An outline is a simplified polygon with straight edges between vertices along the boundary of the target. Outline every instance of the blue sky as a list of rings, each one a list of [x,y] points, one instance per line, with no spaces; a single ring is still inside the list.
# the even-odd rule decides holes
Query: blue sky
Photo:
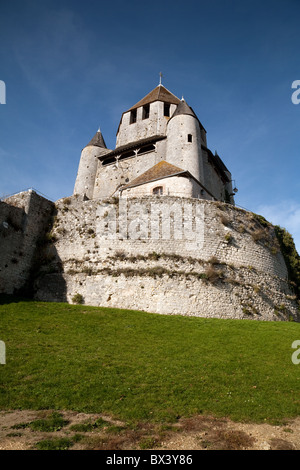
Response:
[[[157,86],[161,70],[164,86],[191,105],[207,131],[208,146],[214,153],[216,149],[232,173],[238,190],[236,204],[265,216],[269,220],[286,228],[291,232],[300,252],[299,142],[300,106],[292,103],[292,81],[300,80],[299,41],[300,0],[216,0],[156,1],[150,2],[115,0],[109,2],[100,0],[71,1],[65,0],[0,0],[0,79],[6,83],[6,105],[0,105],[0,197],[32,187],[54,200],[72,194],[81,151],[100,126],[108,148],[115,148],[116,133],[121,114]]]

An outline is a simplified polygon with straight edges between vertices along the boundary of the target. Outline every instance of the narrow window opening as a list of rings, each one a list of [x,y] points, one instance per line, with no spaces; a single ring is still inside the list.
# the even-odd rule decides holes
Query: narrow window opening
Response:
[[[170,104],[166,103],[164,103],[164,115],[165,117],[169,117],[170,115]]]
[[[137,117],[137,110],[135,109],[131,111],[130,116],[130,124],[136,123]]]
[[[188,136],[188,142],[192,142],[192,134],[188,134],[187,138]]]
[[[152,189],[154,190],[152,191],[154,195],[163,195],[163,188],[162,186],[158,186]]]
[[[150,104],[146,104],[148,105],[143,106],[143,113],[142,118],[144,119],[148,119],[150,114]]]

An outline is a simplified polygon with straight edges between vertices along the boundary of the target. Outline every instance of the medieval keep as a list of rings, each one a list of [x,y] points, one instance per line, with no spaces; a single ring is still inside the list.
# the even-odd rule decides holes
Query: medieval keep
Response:
[[[73,194],[53,202],[32,190],[24,191],[6,198],[0,201],[0,293],[26,295],[41,301],[80,303],[95,306],[138,310],[163,314],[277,321],[300,320],[297,299],[274,227],[262,217],[235,205],[231,174],[219,156],[208,148],[205,130],[192,108],[182,99],[178,98],[160,84],[136,104],[122,114],[118,129],[115,150],[107,148],[100,129],[82,151]]]
[[[74,194],[83,195],[88,199],[105,198],[113,196],[139,196],[152,195],[188,197],[234,203],[231,174],[217,153],[213,154],[207,146],[206,131],[193,110],[184,99],[179,99],[162,85],[159,85],[122,115],[117,133],[116,147],[113,151],[107,148],[100,129],[88,144],[82,151],[74,190]]]

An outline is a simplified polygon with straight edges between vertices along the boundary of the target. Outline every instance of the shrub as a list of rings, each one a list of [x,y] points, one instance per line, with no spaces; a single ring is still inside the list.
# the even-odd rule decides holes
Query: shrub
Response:
[[[232,234],[228,232],[228,234],[227,232],[224,238],[227,243],[230,243],[233,239],[233,238]]]
[[[82,295],[78,293],[76,293],[72,298],[72,302],[75,304],[82,304],[84,303],[84,299]]]
[[[148,257],[151,260],[159,260],[161,256],[161,255],[155,252],[153,252],[149,254]]]
[[[256,243],[262,241],[266,240],[266,233],[264,229],[256,229],[255,231],[251,233],[252,238]]]
[[[263,216],[253,213],[253,218],[258,222],[264,227],[267,228],[271,226],[271,223],[266,220]]]
[[[223,212],[220,217],[221,223],[226,226],[228,226],[230,224],[230,220]]]
[[[297,251],[295,246],[294,241],[290,233],[285,229],[279,226],[275,226],[275,233],[279,242],[282,254],[283,254],[288,271],[290,281],[292,281],[294,288],[295,293],[300,300],[300,257]]]
[[[218,281],[218,280],[222,278],[222,273],[218,270],[215,269],[213,265],[209,265],[205,270],[205,277],[209,282],[214,283]]]
[[[124,251],[120,250],[117,250],[115,253],[114,258],[117,259],[124,261],[126,259],[126,255]]]
[[[57,236],[51,231],[49,232],[47,232],[45,237],[47,242],[52,243],[50,242],[55,243],[53,242],[57,241]]]

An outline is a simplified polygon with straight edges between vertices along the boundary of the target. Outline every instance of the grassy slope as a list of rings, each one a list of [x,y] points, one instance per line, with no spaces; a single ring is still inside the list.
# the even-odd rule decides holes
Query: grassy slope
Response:
[[[128,420],[173,420],[177,417],[201,413],[211,413],[240,420],[263,421],[272,421],[300,415],[300,365],[294,365],[291,360],[293,340],[300,339],[300,325],[293,323],[206,319],[159,315],[140,312],[52,303],[30,302],[19,302],[0,305],[0,339],[5,341],[7,350],[6,365],[0,365],[0,409],[70,409],[79,411],[105,413]]]

